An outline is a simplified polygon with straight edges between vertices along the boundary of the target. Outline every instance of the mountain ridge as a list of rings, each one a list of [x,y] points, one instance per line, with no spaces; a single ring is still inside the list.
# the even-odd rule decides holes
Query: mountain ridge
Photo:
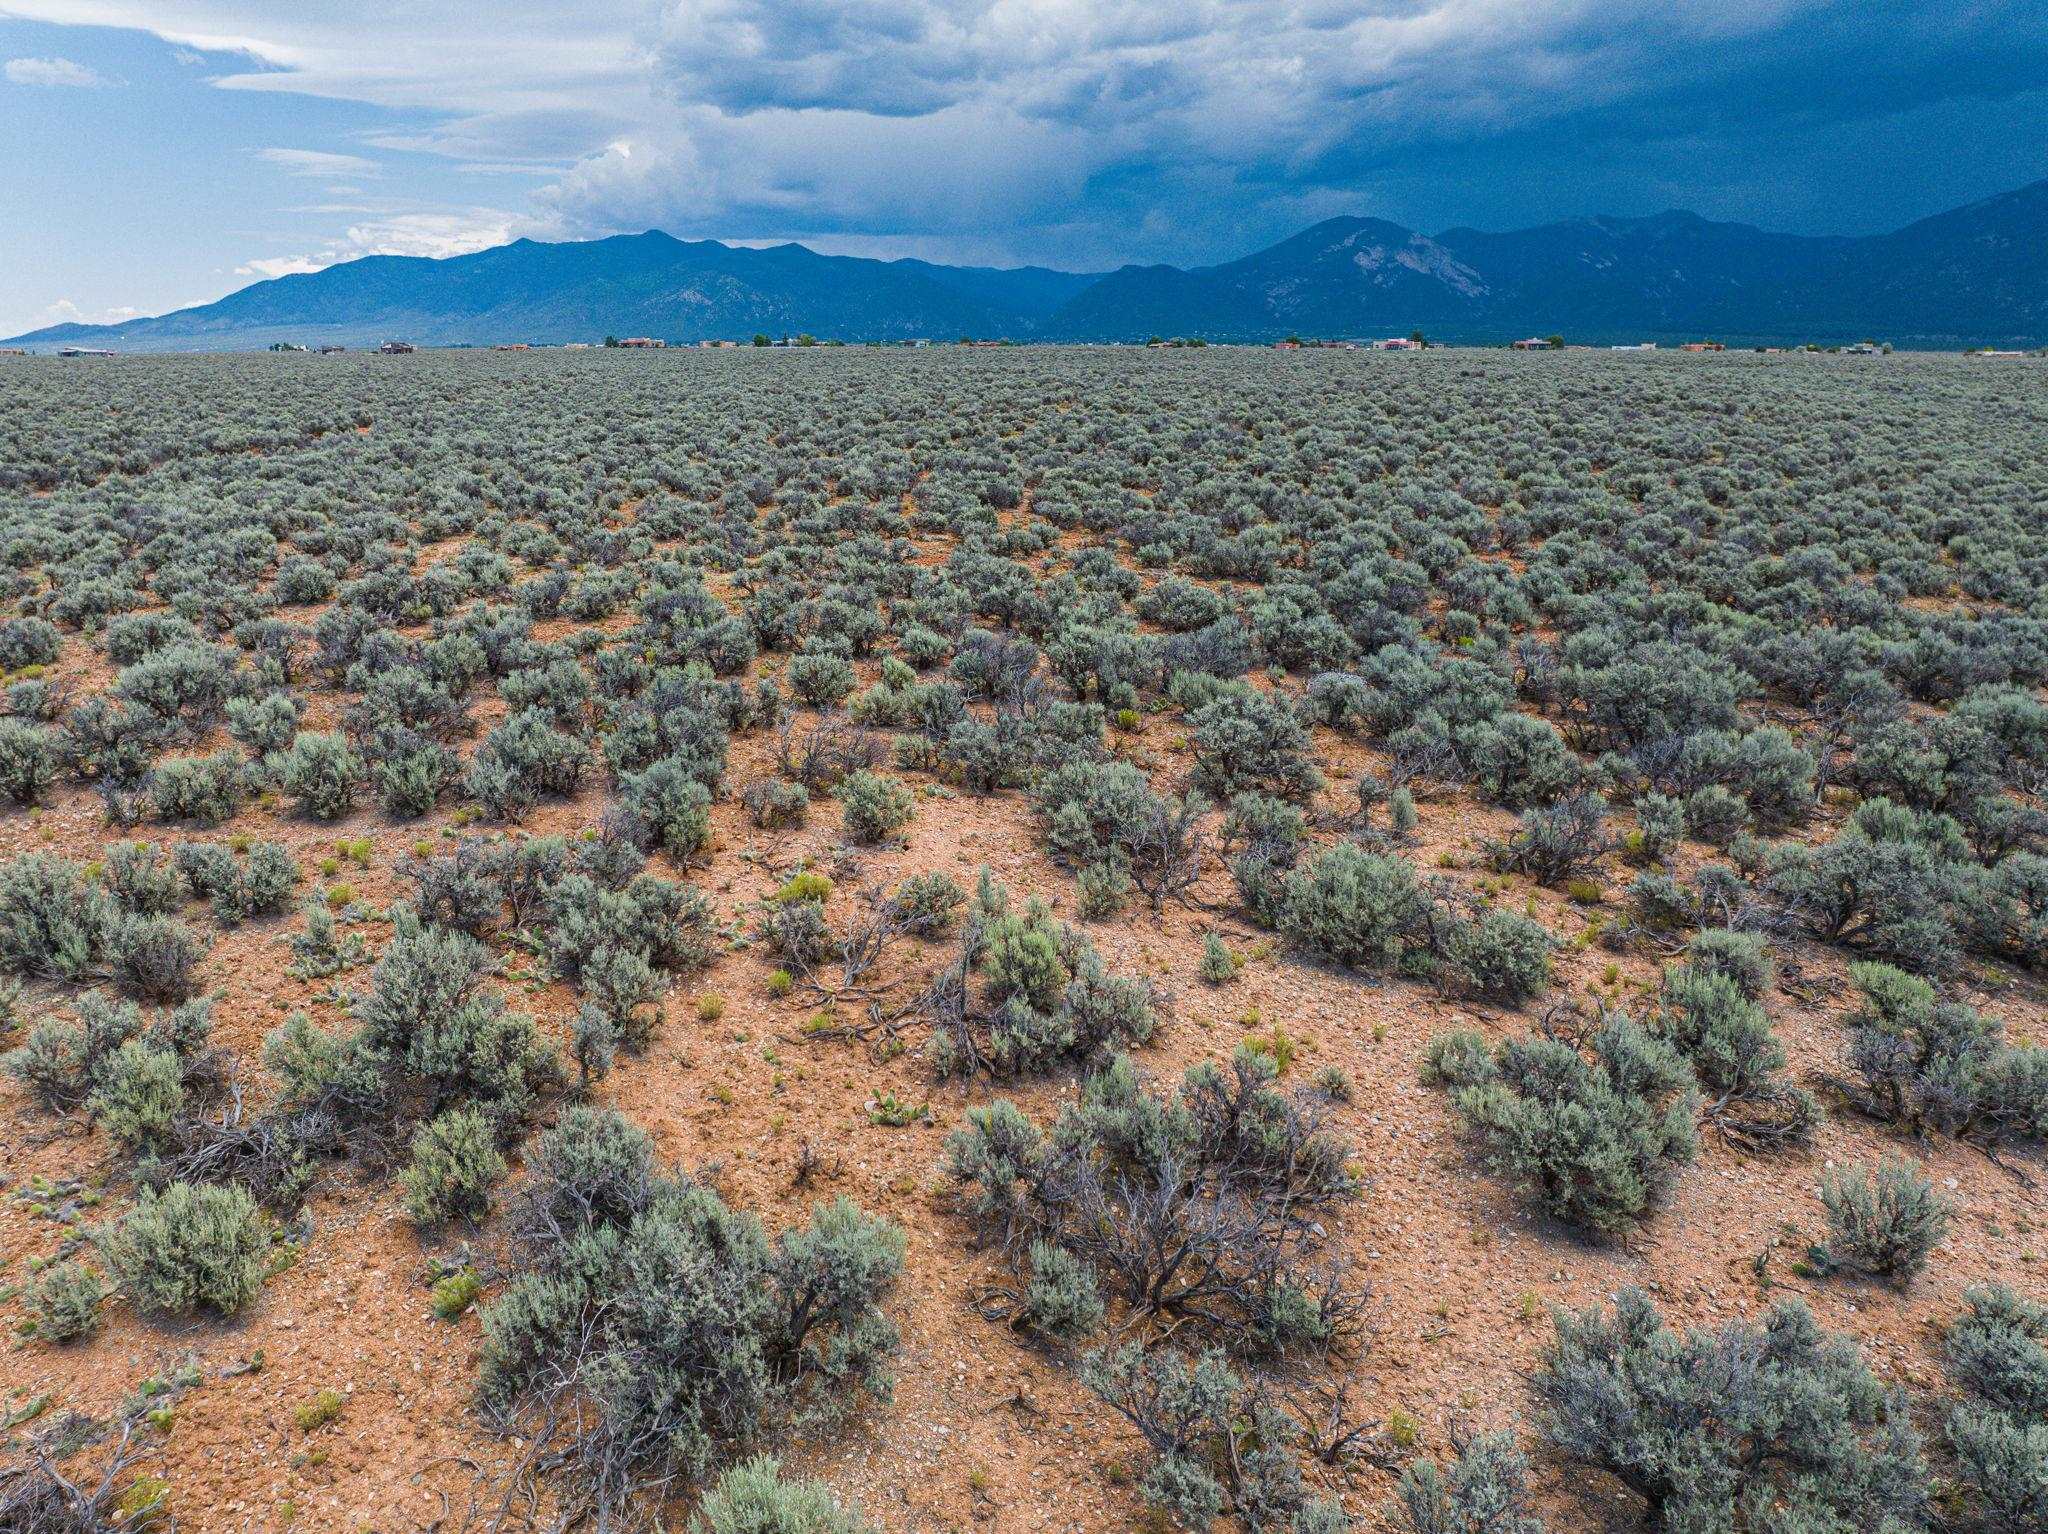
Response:
[[[251,284],[214,303],[109,325],[60,324],[10,338],[13,345],[123,345],[136,350],[241,349],[283,341],[361,345],[396,336],[424,345],[551,343],[641,333],[679,342],[802,333],[853,340],[949,339],[957,335],[1074,342],[1136,341],[1169,334],[1254,342],[1295,334],[1352,337],[1424,330],[1444,340],[1498,341],[1536,332],[1596,341],[1714,336],[1731,341],[1842,341],[1875,335],[1905,345],[2038,345],[2048,338],[2048,179],[1867,236],[1780,234],[1675,208],[1642,217],[1591,215],[1501,232],[1458,226],[1430,235],[1375,217],[1340,214],[1231,261],[1196,267],[1133,263],[1099,274],[1035,266],[999,268],[826,255],[794,242],[755,247],[679,238],[657,229],[578,242],[515,241],[458,257],[371,256]]]

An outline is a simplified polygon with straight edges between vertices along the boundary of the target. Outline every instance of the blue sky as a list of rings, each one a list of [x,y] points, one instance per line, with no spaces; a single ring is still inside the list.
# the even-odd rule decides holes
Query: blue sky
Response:
[[[735,0],[0,0],[0,217],[9,233],[0,267],[0,335],[69,318],[100,321],[210,300],[252,280],[372,253],[448,255],[517,237],[576,238],[645,228],[745,241],[800,239],[826,251],[1099,269],[1132,260],[1225,260],[1334,213],[1370,213],[1431,231],[1677,207],[1799,232],[1873,232],[2048,175],[2048,6],[1988,0]]]

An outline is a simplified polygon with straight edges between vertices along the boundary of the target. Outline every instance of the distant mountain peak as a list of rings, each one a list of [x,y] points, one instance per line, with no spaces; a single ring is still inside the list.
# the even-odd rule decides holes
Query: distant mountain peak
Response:
[[[252,348],[276,342],[367,344],[398,336],[425,345],[593,341],[608,335],[652,335],[675,341],[805,333],[852,340],[1007,336],[1071,341],[1140,340],[1156,334],[1257,341],[1291,334],[1356,337],[1426,331],[1436,338],[1500,341],[1534,333],[1594,341],[1714,336],[1728,341],[1832,341],[1878,336],[1906,345],[2039,345],[2048,335],[2048,179],[1924,219],[1888,234],[1856,238],[1785,236],[1676,209],[1641,217],[1592,216],[1500,233],[1457,227],[1432,236],[1365,214],[1333,216],[1233,261],[1205,267],[1130,264],[1103,275],[1037,267],[979,268],[825,255],[797,242],[755,247],[682,239],[658,228],[560,244],[524,238],[450,259],[377,255],[251,285],[215,303],[109,326],[60,325],[15,338],[15,344],[89,344],[139,350]]]

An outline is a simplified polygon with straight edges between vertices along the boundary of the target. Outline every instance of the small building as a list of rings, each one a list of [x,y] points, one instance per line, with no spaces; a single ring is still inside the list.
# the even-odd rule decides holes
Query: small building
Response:
[[[1531,338],[1518,339],[1511,344],[1513,349],[1521,351],[1548,350],[1553,349],[1550,341],[1545,338]]]
[[[117,354],[109,349],[74,346],[61,347],[56,355],[60,357],[110,357]]]
[[[1682,344],[1681,350],[1688,353],[1720,352],[1725,350],[1724,344],[1717,341],[1696,341]]]
[[[380,354],[393,355],[413,353],[416,349],[412,343],[400,340],[388,340],[379,346],[378,350]]]
[[[583,342],[569,342],[564,344],[562,349],[569,350],[582,350],[591,349],[591,343]]]
[[[531,345],[527,343],[498,343],[493,345],[491,349],[495,351],[517,351],[522,352],[531,350]]]
[[[624,348],[647,349],[666,349],[667,343],[664,339],[647,337],[629,337],[621,340],[619,345]]]
[[[1418,351],[1423,349],[1423,343],[1410,337],[1391,337],[1373,341],[1372,350],[1383,351]]]
[[[331,343],[321,345],[318,349],[319,355],[331,355],[344,352],[348,349],[344,345]]]
[[[1274,343],[1274,349],[1290,351],[1302,349],[1303,344],[1299,339],[1289,338]]]

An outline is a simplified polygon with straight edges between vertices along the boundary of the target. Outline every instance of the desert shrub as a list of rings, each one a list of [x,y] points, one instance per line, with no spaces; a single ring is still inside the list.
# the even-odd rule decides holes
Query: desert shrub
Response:
[[[1443,962],[1451,977],[1475,995],[1508,1004],[1517,1004],[1545,990],[1551,977],[1550,955],[1558,944],[1539,922],[1512,912],[1489,909],[1475,918],[1452,920],[1439,937]]]
[[[1074,1345],[1085,1339],[1102,1323],[1105,1313],[1093,1270],[1078,1256],[1053,1242],[1038,1240],[1030,1245],[1028,1283],[1017,1318],[1019,1323],[1036,1334],[1061,1344]]]
[[[48,729],[11,717],[0,717],[0,794],[14,804],[30,805],[39,804],[56,780],[60,764],[60,755],[57,737]]]
[[[677,974],[706,964],[713,951],[713,912],[702,893],[683,884],[646,875],[636,877],[620,890],[606,889],[582,873],[569,873],[557,878],[547,887],[541,914],[546,924],[546,951],[552,968],[563,978],[579,983],[588,964],[613,948],[637,955],[653,969]]]
[[[50,1266],[31,1285],[27,1300],[28,1322],[34,1336],[46,1342],[63,1343],[90,1336],[99,1324],[101,1306],[111,1292],[107,1281],[97,1270],[77,1260],[66,1260]]]
[[[91,1073],[93,1085],[85,1107],[95,1123],[122,1152],[133,1155],[158,1149],[170,1142],[185,1104],[185,1066],[175,1049],[153,1040],[138,1037],[127,1039],[107,1055],[103,1063]]]
[[[1194,779],[1205,792],[1222,801],[1244,790],[1260,790],[1284,798],[1304,798],[1321,784],[1305,727],[1282,698],[1247,688],[1222,694],[1190,714],[1188,723],[1196,760]]]
[[[1717,847],[1724,847],[1738,835],[1750,829],[1752,821],[1749,809],[1744,800],[1722,785],[1710,784],[1689,795],[1685,802],[1685,816],[1688,833],[1695,839]]]
[[[146,843],[124,842],[107,846],[102,864],[101,884],[125,912],[149,915],[167,914],[180,908],[187,898],[185,884],[177,871],[156,847]]]
[[[57,628],[41,618],[19,617],[0,621],[0,671],[18,671],[31,666],[52,664],[57,660],[62,639]]]
[[[2001,1284],[1967,1290],[1964,1312],[1949,1326],[1943,1348],[1947,1367],[1964,1392],[1947,1417],[1946,1437],[1956,1460],[1956,1484],[1971,1526],[1998,1534],[2029,1534],[2048,1518],[2048,1309],[2026,1300]]]
[[[1501,1432],[1477,1434],[1456,1443],[1456,1456],[1447,1471],[1432,1460],[1416,1460],[1405,1469],[1398,1485],[1399,1509],[1411,1534],[1544,1534],[1544,1524],[1529,1511],[1528,1460],[1516,1447],[1512,1433]]]
[[[272,692],[254,698],[240,697],[232,699],[226,704],[226,727],[230,736],[247,751],[253,760],[261,761],[274,753],[282,753],[293,746],[304,706],[288,693]]]
[[[530,709],[512,715],[488,733],[472,757],[463,784],[494,819],[517,820],[544,796],[572,794],[591,758],[585,742],[555,727],[540,710]]]
[[[1547,886],[1558,887],[1572,879],[1590,876],[1613,844],[1605,828],[1607,805],[1599,795],[1584,794],[1523,812],[1516,832],[1505,841],[1487,844],[1495,868],[1525,874]]]
[[[376,741],[368,772],[384,810],[398,818],[416,818],[431,812],[449,786],[461,776],[461,763],[456,754],[440,743],[408,732],[395,732]]]
[[[1656,1016],[1658,1030],[1683,1056],[1710,1095],[1707,1118],[1731,1138],[1755,1146],[1805,1140],[1820,1119],[1820,1108],[1810,1093],[1779,1078],[1787,1059],[1763,1008],[1727,970],[1704,967],[1697,961],[1667,970]],[[1760,957],[1761,950],[1717,950],[1710,946],[1705,952],[1733,951],[1744,960]]]
[[[418,1129],[413,1138],[409,1163],[399,1177],[408,1211],[424,1227],[459,1218],[473,1223],[481,1220],[490,1209],[492,1188],[507,1166],[498,1148],[496,1128],[486,1115],[472,1106],[449,1109]]]
[[[213,913],[226,924],[250,918],[280,915],[289,908],[295,886],[302,875],[289,851],[280,843],[262,842],[251,846],[230,889],[214,894]]]
[[[1428,1059],[1432,1075],[1452,1090],[1454,1106],[1497,1172],[1530,1187],[1546,1210],[1567,1223],[1604,1234],[1627,1230],[1640,1221],[1698,1151],[1694,1122],[1699,1100],[1691,1072],[1677,1053],[1623,1016],[1612,1015],[1575,1034],[1564,1030],[1504,1042],[1490,1052],[1475,1033],[1457,1032],[1432,1039]]]
[[[1284,880],[1279,927],[1288,938],[1319,958],[1346,966],[1380,970],[1398,967],[1405,951],[1418,938],[1429,904],[1416,882],[1412,867],[1400,857],[1370,853],[1351,843],[1339,843]]]
[[[901,1271],[902,1231],[842,1200],[816,1208],[810,1222],[771,1242],[754,1217],[731,1209],[711,1190],[680,1177],[617,1178],[620,1166],[643,1167],[631,1136],[587,1115],[548,1155],[524,1201],[531,1211],[519,1241],[520,1266],[502,1294],[485,1311],[481,1393],[486,1412],[505,1430],[532,1433],[561,1452],[569,1508],[614,1520],[643,1498],[658,1502],[679,1482],[701,1477],[719,1455],[802,1413],[812,1422],[840,1410],[855,1389],[885,1396],[896,1332],[878,1306]],[[598,1178],[571,1169],[574,1183],[613,1189],[624,1198],[573,1198],[562,1174],[565,1162],[595,1162]],[[578,1399],[597,1405],[594,1412],[564,1413]]]
[[[159,1192],[144,1187],[131,1209],[94,1234],[101,1254],[129,1302],[148,1315],[185,1316],[204,1310],[232,1317],[254,1300],[262,1285],[270,1241],[269,1232],[253,1198],[239,1186],[173,1182]]]
[[[1197,977],[1212,986],[1224,984],[1236,978],[1239,971],[1238,963],[1227,946],[1218,935],[1213,932],[1205,935],[1202,955],[1197,968]]]
[[[1129,763],[1074,760],[1054,768],[1040,779],[1033,798],[1053,856],[1082,871],[1096,870],[1095,884],[1109,889],[1136,886],[1157,906],[1192,883],[1199,866],[1201,843],[1197,822],[1208,806],[1198,795],[1179,800],[1154,793],[1143,772]]]
[[[110,1000],[97,990],[83,994],[75,1005],[76,1021],[47,1016],[35,1024],[20,1047],[4,1057],[6,1071],[24,1083],[44,1107],[64,1111],[82,1104],[99,1081],[110,1055],[144,1029],[140,1014],[132,1003]]]
[[[1766,942],[1762,935],[1723,928],[1709,928],[1696,933],[1686,947],[1686,962],[1696,973],[1726,977],[1744,999],[1754,1002],[1759,1000],[1770,984],[1773,972]]]
[[[947,1144],[946,1170],[961,1188],[963,1210],[1015,1254],[1038,1242],[1065,1249],[1138,1318],[1151,1316],[1210,1334],[1233,1349],[1274,1352],[1324,1346],[1356,1320],[1360,1296],[1332,1255],[1321,1223],[1276,1217],[1282,1208],[1300,1210],[1338,1203],[1353,1193],[1344,1144],[1328,1129],[1314,1096],[1280,1090],[1271,1058],[1242,1048],[1227,1066],[1208,1061],[1189,1070],[1175,1092],[1150,1091],[1126,1056],[1090,1077],[1047,1135],[1007,1101],[976,1110]],[[1052,1279],[1070,1270],[1033,1256],[1030,1267]],[[1016,1318],[1030,1325],[1030,1289],[1017,1305]],[[1090,1309],[1078,1291],[1072,1306]]]
[[[205,952],[200,940],[183,922],[168,916],[124,915],[113,920],[106,929],[105,946],[110,973],[122,990],[140,998],[161,1003],[176,1003],[187,999],[196,992],[196,972]]]
[[[942,872],[933,871],[914,875],[902,882],[891,895],[888,903],[892,912],[912,934],[924,936],[946,932],[957,924],[969,897],[957,882]]]
[[[1960,829],[1950,817],[1905,809],[1879,798],[1860,805],[1838,838],[1817,848],[1786,846],[1775,852],[1765,886],[1786,914],[1826,940],[1864,949],[1878,958],[1924,973],[1943,973],[1955,967],[1959,954],[1950,908],[1963,877],[1959,867],[1967,856]]]
[[[1849,1020],[1848,1063],[1858,1081],[1860,1106],[1883,1119],[1920,1130],[1952,1134],[1993,1146],[2010,1141],[2048,1138],[2048,1047],[2008,1043],[2001,1023],[1960,1003],[1940,1001],[1929,983],[1885,964],[1852,964],[1849,977],[1864,998]]]
[[[911,820],[915,812],[915,797],[900,781],[864,769],[841,780],[836,791],[842,806],[846,831],[854,841],[865,844],[877,843],[890,838]]]
[[[823,708],[840,702],[853,692],[858,680],[851,663],[842,656],[829,653],[803,653],[792,658],[783,676],[791,690],[800,699],[815,708]]]
[[[840,1507],[826,1488],[816,1481],[785,1479],[775,1458],[760,1456],[740,1462],[723,1472],[713,1487],[703,1496],[689,1526],[691,1534],[867,1534],[868,1527],[856,1513]]]
[[[1261,1391],[1247,1386],[1218,1349],[1193,1357],[1171,1348],[1148,1352],[1133,1344],[1088,1356],[1081,1371],[1084,1384],[1140,1433],[1154,1458],[1137,1485],[1146,1500],[1170,1518],[1190,1528],[1206,1528],[1227,1511],[1248,1529],[1266,1534],[1313,1534],[1347,1527],[1335,1506],[1309,1497],[1296,1452],[1301,1427]]]
[[[1945,1239],[1953,1220],[1953,1208],[1908,1159],[1885,1157],[1871,1175],[1859,1170],[1825,1172],[1820,1195],[1827,1214],[1829,1232],[1823,1251],[1826,1266],[1883,1276],[1904,1283],[1924,1268],[1935,1247]]]
[[[541,1039],[530,1017],[508,1011],[501,995],[484,982],[493,965],[489,953],[466,934],[414,924],[396,934],[370,975],[370,988],[354,997],[352,1011],[361,1031],[353,1046],[384,1079],[384,1094],[417,1098],[421,1117],[433,1117],[450,1107],[470,1102],[502,1122],[519,1119],[555,1078],[558,1067],[552,1048]]]
[[[1801,1527],[1915,1529],[1925,1516],[1929,1477],[1905,1400],[1878,1383],[1850,1341],[1824,1333],[1799,1301],[1781,1302],[1759,1323],[1737,1319],[1715,1329],[1673,1333],[1641,1290],[1625,1289],[1612,1310],[1556,1311],[1556,1336],[1533,1383],[1545,1410],[1540,1425],[1552,1448],[1568,1461],[1608,1474],[1645,1502],[1648,1521],[1660,1529],[1754,1531]]]
[[[1055,921],[1044,904],[1034,899],[1021,914],[1006,910],[1006,900],[984,892],[964,928],[959,958],[934,980],[925,998],[935,1022],[934,1057],[941,1074],[1036,1075],[1070,1062],[1088,1062],[1151,1037],[1160,1000],[1148,983],[1111,976],[1090,942],[1072,927]]]
[[[363,775],[363,764],[340,733],[299,732],[289,750],[283,754],[276,767],[277,781],[294,800],[300,812],[317,820],[330,821],[344,817],[352,810],[356,784]]]
[[[237,815],[249,791],[244,763],[234,752],[225,750],[208,756],[169,759],[159,763],[147,779],[152,815],[165,822],[190,822],[203,826],[216,826]]]
[[[1657,793],[1649,793],[1636,800],[1634,808],[1638,823],[1634,838],[1626,843],[1632,857],[1645,862],[1657,862],[1666,859],[1677,849],[1685,833],[1684,808],[1679,802]]]
[[[645,829],[647,840],[678,858],[689,858],[709,844],[711,792],[681,763],[664,757],[641,771],[621,777],[618,786],[619,799]]]
[[[761,778],[749,783],[742,791],[741,798],[750,818],[758,828],[777,829],[803,825],[807,817],[810,797],[803,785],[770,778]]]

